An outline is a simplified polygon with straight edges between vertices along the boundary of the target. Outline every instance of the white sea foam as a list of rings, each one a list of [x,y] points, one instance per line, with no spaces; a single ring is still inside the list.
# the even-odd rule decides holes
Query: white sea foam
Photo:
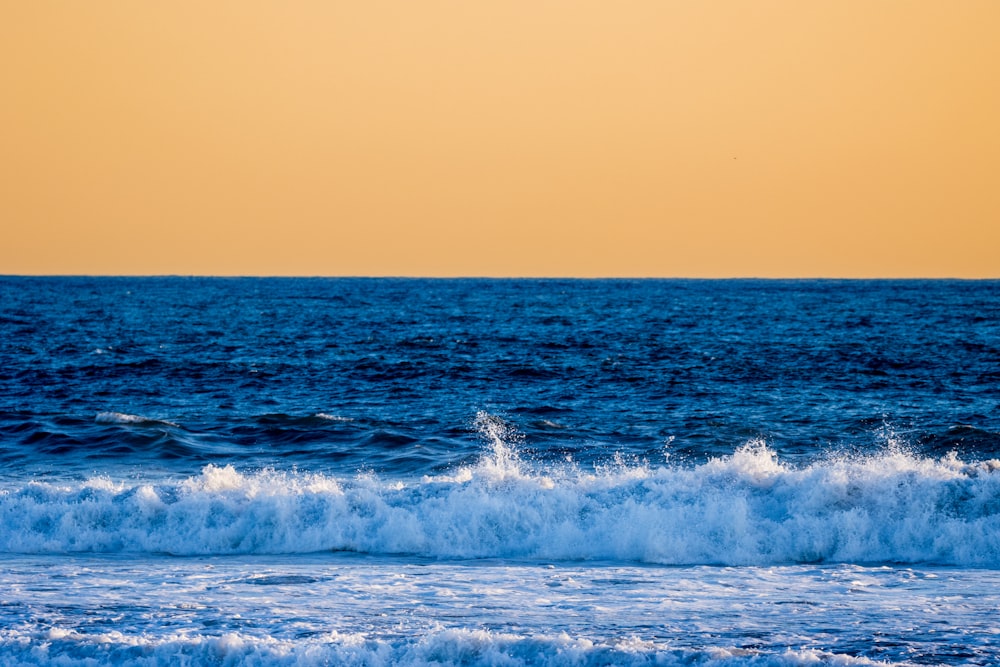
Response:
[[[95,420],[98,423],[109,424],[116,423],[120,424],[141,423],[147,421],[147,418],[136,415],[117,412],[101,412],[96,415]]]
[[[335,415],[320,412],[313,415],[318,419],[335,422],[350,422],[355,421],[351,418]]]
[[[890,664],[814,650],[791,650],[773,653],[736,648],[684,649],[637,639],[604,644],[566,634],[530,636],[466,629],[444,629],[406,640],[373,639],[361,634],[332,632],[318,637],[295,641],[233,633],[214,636],[179,634],[157,637],[124,634],[117,631],[95,634],[57,628],[36,632],[13,628],[0,631],[0,659],[23,665],[135,665],[190,664],[311,666],[316,665],[418,666],[431,665],[485,665],[511,667],[535,665],[586,667],[593,665],[740,667],[858,666],[878,664],[886,667]]]
[[[121,552],[192,554],[308,553],[328,550],[386,554],[412,554],[443,558],[600,559],[667,564],[774,564],[804,562],[913,562],[1000,567],[1000,476],[996,462],[968,464],[953,456],[928,460],[895,449],[864,458],[839,458],[794,468],[761,443],[750,443],[732,454],[695,467],[620,464],[589,472],[570,465],[532,471],[499,435],[480,464],[421,481],[382,480],[370,474],[347,480],[298,472],[240,471],[231,466],[206,466],[201,474],[175,483],[97,480],[81,483],[31,482],[0,491],[0,551],[11,553]]]
[[[95,418],[95,422],[101,424],[122,424],[126,425],[130,424],[134,425],[139,424],[157,424],[175,427],[178,425],[168,421],[152,419],[138,415],[109,411],[98,413]]]

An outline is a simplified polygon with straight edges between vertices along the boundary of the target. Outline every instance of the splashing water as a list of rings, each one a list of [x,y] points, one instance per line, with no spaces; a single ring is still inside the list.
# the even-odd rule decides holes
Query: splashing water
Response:
[[[514,443],[523,439],[523,435],[518,432],[517,428],[500,417],[481,410],[477,412],[473,423],[480,437],[489,445],[489,454],[480,461],[480,465],[501,476],[514,475],[521,473],[521,461],[519,453]]]

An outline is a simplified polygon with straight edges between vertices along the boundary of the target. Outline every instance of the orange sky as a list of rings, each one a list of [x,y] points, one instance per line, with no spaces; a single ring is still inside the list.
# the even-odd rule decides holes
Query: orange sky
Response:
[[[1000,277],[1000,3],[995,0],[360,0],[33,1],[5,3],[0,13],[0,274],[417,275],[573,276],[921,276]]]

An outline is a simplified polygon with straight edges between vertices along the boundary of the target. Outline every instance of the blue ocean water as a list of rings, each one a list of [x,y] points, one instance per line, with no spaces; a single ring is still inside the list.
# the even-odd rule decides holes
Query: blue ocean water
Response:
[[[0,277],[0,664],[714,665],[1000,664],[1000,281],[892,281],[87,278]]]

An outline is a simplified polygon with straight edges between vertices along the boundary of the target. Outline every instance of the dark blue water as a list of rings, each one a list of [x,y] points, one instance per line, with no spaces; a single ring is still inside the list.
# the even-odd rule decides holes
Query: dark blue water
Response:
[[[533,459],[605,460],[614,452],[661,461],[665,449],[692,463],[730,452],[749,439],[762,438],[786,460],[807,460],[824,451],[884,445],[888,430],[913,450],[933,455],[953,449],[973,459],[998,457],[1000,438],[1000,282],[920,281],[464,280],[123,278],[8,278],[0,280],[0,457],[6,473],[81,472],[116,464],[188,472],[210,461],[234,461],[246,466],[301,466],[324,471],[353,471],[363,467],[385,474],[426,474],[471,461],[482,447],[471,421],[480,409],[500,415],[523,432],[525,453]],[[94,417],[104,412],[143,417],[149,422],[124,423]]]
[[[1000,293],[998,281],[514,280],[113,278],[0,278],[0,664],[519,665],[747,665],[998,664],[995,619],[1000,609]]]

